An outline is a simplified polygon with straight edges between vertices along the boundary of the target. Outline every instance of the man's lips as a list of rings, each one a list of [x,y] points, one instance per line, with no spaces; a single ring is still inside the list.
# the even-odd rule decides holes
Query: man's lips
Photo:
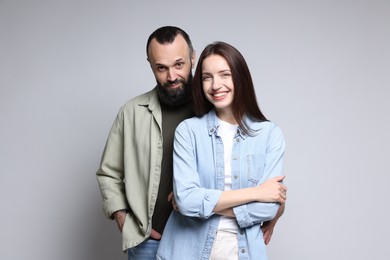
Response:
[[[171,89],[175,89],[183,86],[183,82],[179,81],[175,81],[177,82],[171,82],[173,83],[166,84],[166,88]]]
[[[177,83],[168,85],[168,88],[173,88],[173,89],[181,87],[183,85],[179,82]]]

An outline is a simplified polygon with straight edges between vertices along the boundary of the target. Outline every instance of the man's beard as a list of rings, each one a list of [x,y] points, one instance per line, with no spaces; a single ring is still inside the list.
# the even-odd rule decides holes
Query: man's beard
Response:
[[[179,106],[187,102],[188,101],[191,94],[192,74],[190,74],[187,81],[182,80],[178,79],[173,82],[168,82],[162,85],[157,81],[157,90],[160,101],[165,104],[171,106]],[[168,87],[171,85],[176,84],[181,82],[182,86],[172,89]]]

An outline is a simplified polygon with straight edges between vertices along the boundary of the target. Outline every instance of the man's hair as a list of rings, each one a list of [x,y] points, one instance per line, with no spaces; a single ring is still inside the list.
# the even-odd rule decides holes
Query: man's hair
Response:
[[[188,45],[191,58],[194,51],[193,48],[192,43],[188,34],[183,30],[177,27],[173,26],[165,26],[159,28],[152,33],[149,37],[147,41],[146,50],[147,57],[149,58],[148,51],[149,46],[152,39],[156,39],[159,44],[165,44],[172,43],[175,39],[178,34],[182,35]]]
[[[232,74],[232,78],[234,86],[234,95],[232,104],[233,114],[240,127],[246,134],[251,135],[254,131],[248,127],[243,119],[247,116],[255,121],[267,121],[266,117],[262,114],[257,102],[254,86],[249,69],[245,60],[241,53],[234,47],[224,42],[216,42],[206,46],[199,58],[194,77],[192,89],[193,107],[195,115],[201,117],[210,111],[213,107],[206,97],[203,90],[202,69],[204,60],[211,55],[218,55],[225,59],[228,64]]]

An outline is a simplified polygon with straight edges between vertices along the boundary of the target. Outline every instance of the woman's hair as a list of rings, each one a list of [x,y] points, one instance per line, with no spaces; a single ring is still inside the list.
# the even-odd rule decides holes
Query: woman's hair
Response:
[[[201,117],[210,111],[213,107],[206,97],[203,90],[202,71],[203,61],[211,55],[218,55],[224,58],[229,65],[234,86],[234,96],[232,104],[233,116],[245,134],[252,135],[254,130],[249,128],[245,123],[243,119],[246,116],[257,122],[268,121],[262,113],[257,103],[255,91],[253,83],[249,69],[245,60],[241,53],[234,47],[224,42],[216,42],[206,46],[200,55],[193,80],[193,85],[192,89],[193,95],[193,108],[196,116]]]

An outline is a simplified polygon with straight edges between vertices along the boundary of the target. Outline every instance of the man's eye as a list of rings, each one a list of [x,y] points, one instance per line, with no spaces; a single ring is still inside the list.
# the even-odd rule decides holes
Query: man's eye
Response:
[[[181,62],[179,63],[178,63],[175,65],[177,69],[178,68],[182,68],[184,65],[185,64]]]
[[[157,69],[159,72],[162,72],[166,70],[166,67],[162,66],[158,66]]]

